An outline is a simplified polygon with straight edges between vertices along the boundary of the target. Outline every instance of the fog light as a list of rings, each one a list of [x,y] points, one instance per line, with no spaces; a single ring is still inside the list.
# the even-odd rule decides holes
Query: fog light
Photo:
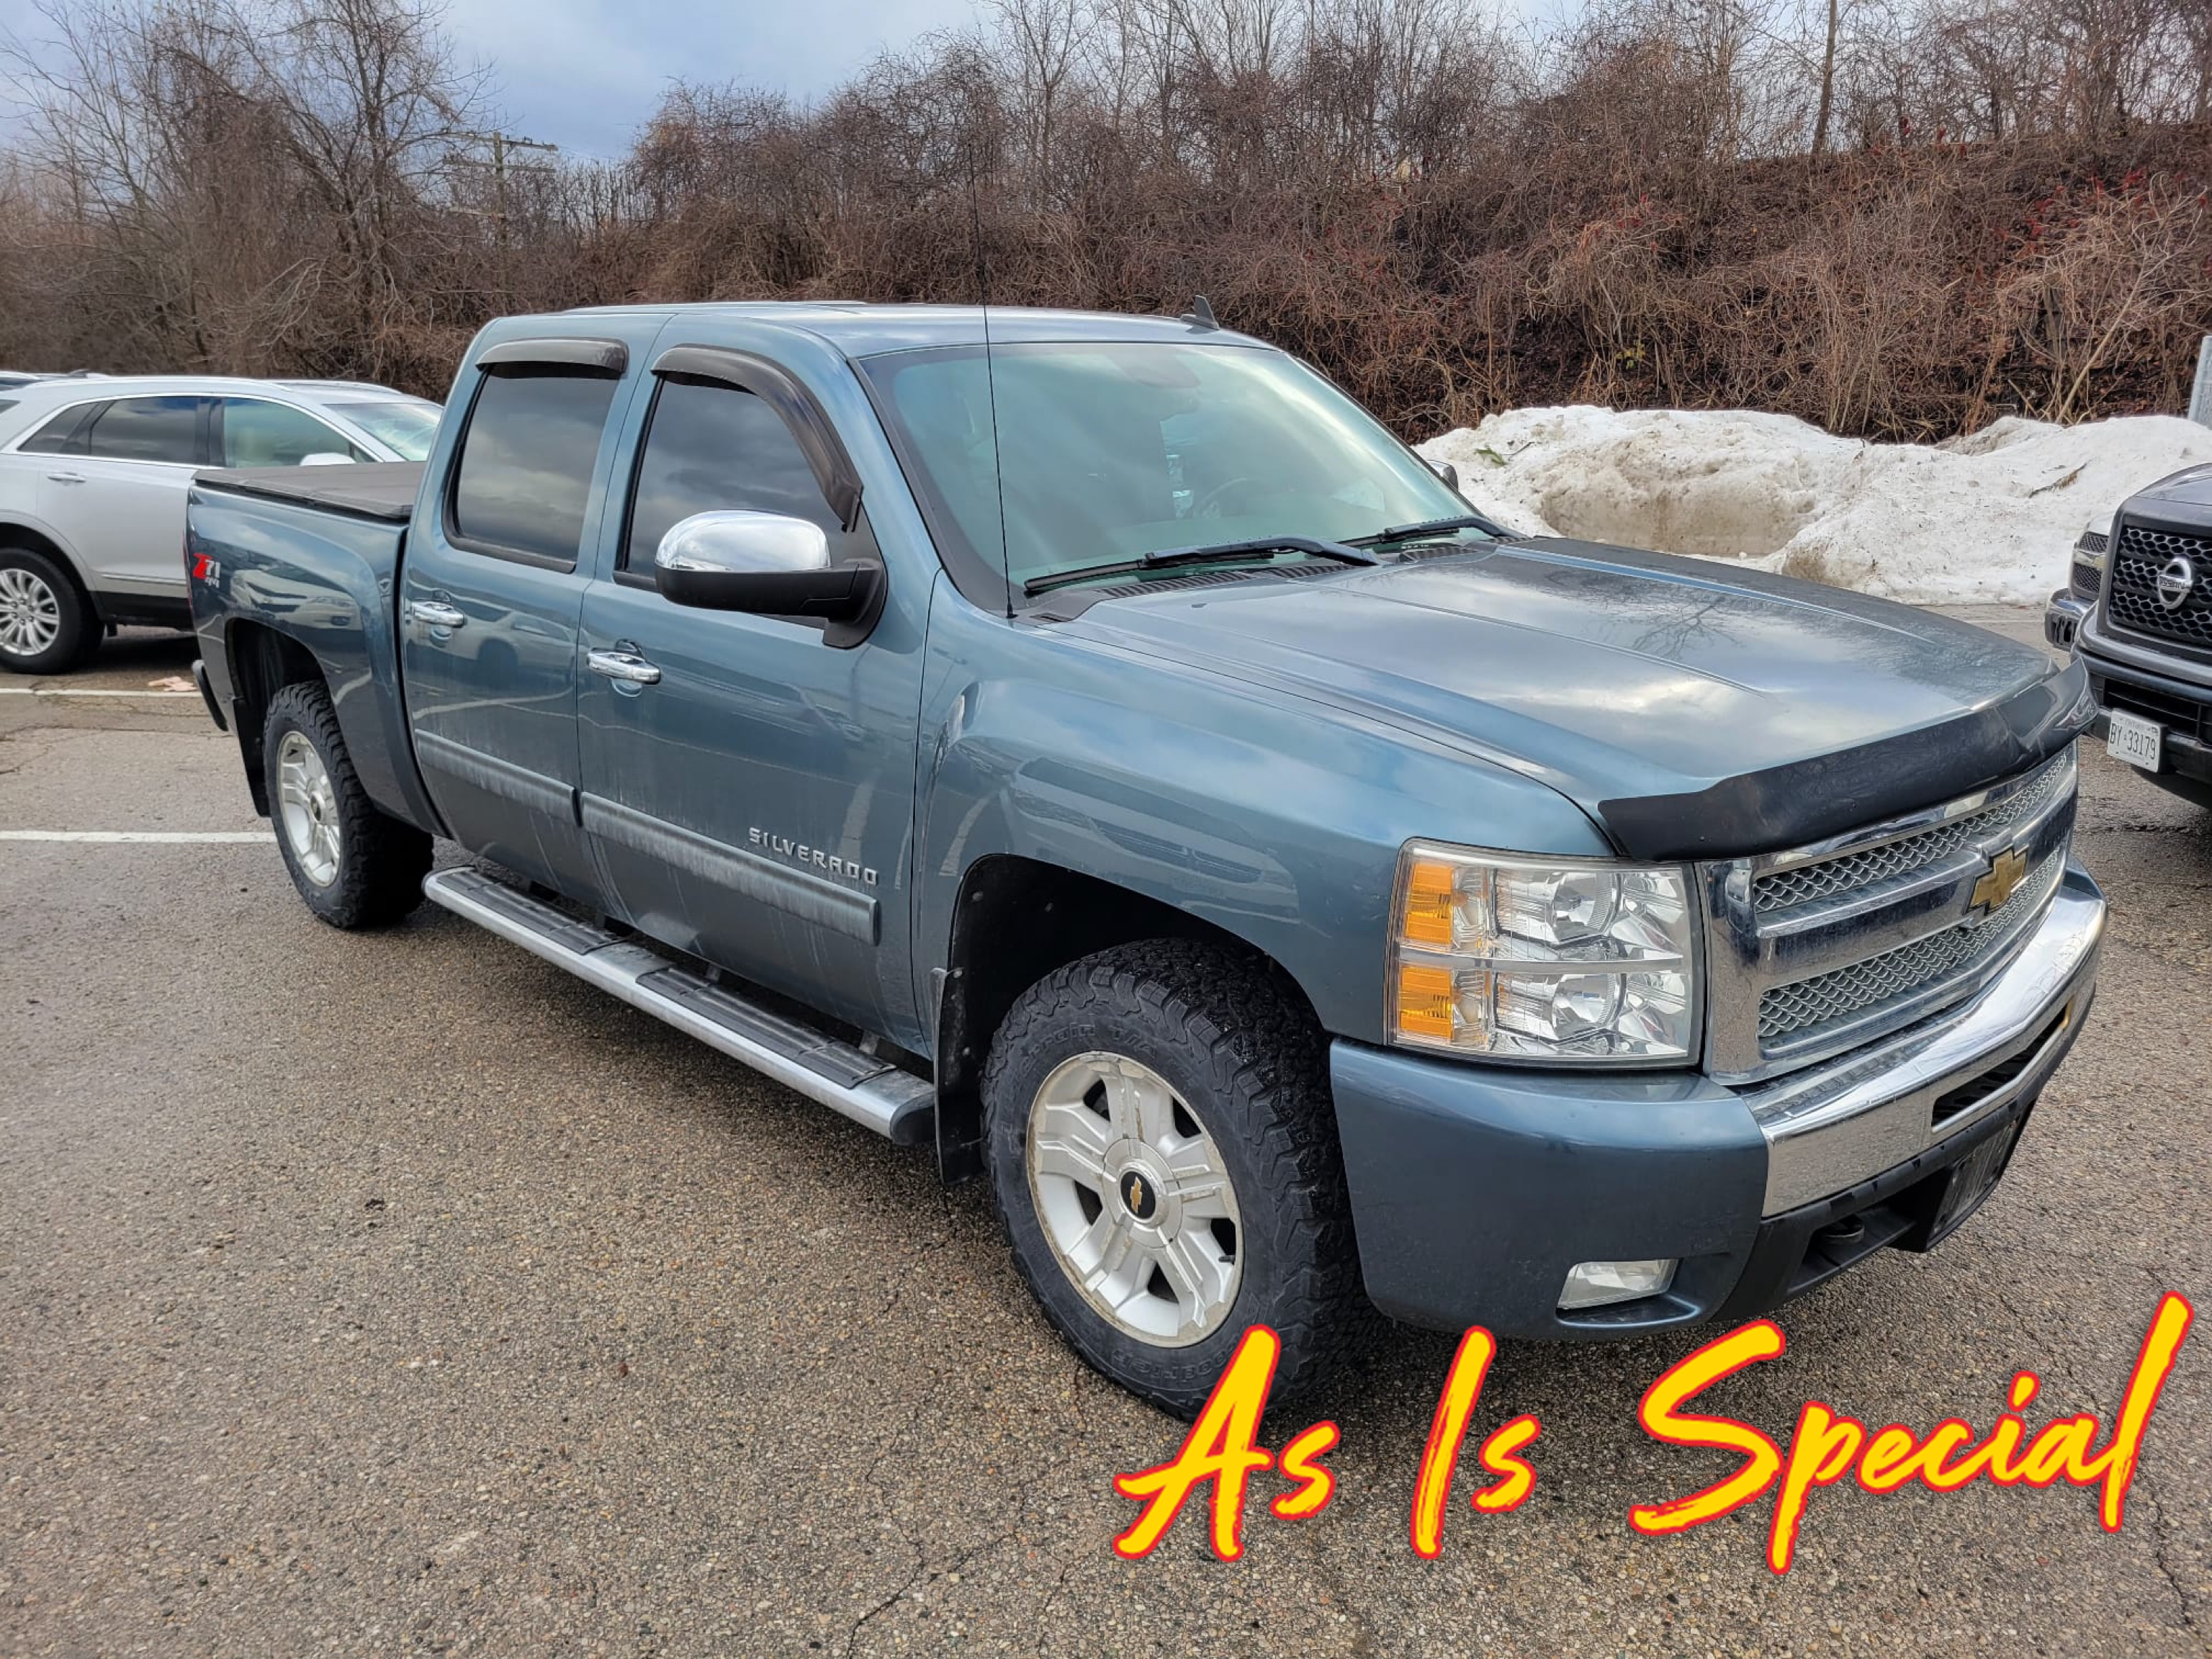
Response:
[[[1587,1262],[1574,1267],[1566,1277],[1557,1306],[1564,1312],[1634,1300],[1663,1292],[1671,1284],[1678,1263],[1676,1258]]]

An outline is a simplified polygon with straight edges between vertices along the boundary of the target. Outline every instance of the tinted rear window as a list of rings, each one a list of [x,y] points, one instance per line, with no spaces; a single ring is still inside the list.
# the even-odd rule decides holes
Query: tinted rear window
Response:
[[[52,417],[40,429],[20,446],[21,453],[57,454],[84,453],[81,433],[106,405],[96,404],[70,408]]]
[[[191,465],[200,461],[199,419],[201,399],[191,395],[122,398],[108,404],[90,426],[82,453],[94,458]]]
[[[486,374],[473,406],[459,459],[451,504],[455,538],[482,550],[517,552],[572,563],[578,557],[586,503],[603,430],[618,380],[611,376],[526,372]]]

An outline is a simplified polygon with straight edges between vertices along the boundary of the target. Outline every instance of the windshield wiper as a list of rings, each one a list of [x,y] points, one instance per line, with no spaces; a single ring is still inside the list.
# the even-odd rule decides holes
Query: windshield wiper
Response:
[[[1462,529],[1475,529],[1498,540],[1515,539],[1516,533],[1482,514],[1470,514],[1389,527],[1373,535],[1352,538],[1347,544],[1356,548],[1380,546]]]
[[[1139,574],[1162,568],[1244,557],[1272,556],[1285,552],[1304,553],[1352,565],[1371,566],[1379,561],[1357,545],[1289,535],[1153,550],[1134,559],[1111,562],[1044,574],[1024,581],[1022,591],[1030,597],[1062,586],[1103,577]]]

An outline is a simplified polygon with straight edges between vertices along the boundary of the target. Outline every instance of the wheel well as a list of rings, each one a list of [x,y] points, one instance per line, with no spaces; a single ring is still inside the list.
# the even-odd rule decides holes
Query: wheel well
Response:
[[[941,1174],[950,1182],[979,1171],[982,1139],[981,1075],[992,1038],[1014,1002],[1028,988],[1063,965],[1113,946],[1152,939],[1177,938],[1205,940],[1273,969],[1310,1019],[1312,1007],[1290,975],[1263,952],[1227,931],[1162,902],[1106,881],[1020,856],[999,855],[979,860],[964,877],[952,920],[951,948],[939,985],[935,1060],[937,1138]]]
[[[298,683],[326,684],[319,664],[309,650],[295,640],[261,623],[239,620],[230,625],[226,645],[234,693],[233,722],[256,811],[266,817],[269,811],[262,748],[263,728],[269,703],[283,687]]]
[[[41,553],[54,560],[72,583],[89,613],[96,619],[100,616],[100,607],[84,577],[65,550],[50,538],[30,527],[12,522],[0,521],[0,546],[20,547]]]

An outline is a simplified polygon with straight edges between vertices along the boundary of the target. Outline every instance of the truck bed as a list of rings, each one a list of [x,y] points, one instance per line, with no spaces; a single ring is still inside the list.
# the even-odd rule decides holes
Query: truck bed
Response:
[[[258,709],[243,702],[235,653],[263,649],[267,634],[279,635],[313,654],[322,673],[360,782],[377,806],[389,815],[435,833],[440,825],[412,757],[399,687],[395,599],[400,559],[424,466],[419,462],[203,471],[195,476],[187,505],[187,544],[206,562],[191,586],[191,605],[212,692],[238,721],[258,730]]]
[[[324,466],[207,470],[196,474],[196,483],[283,502],[295,503],[404,525],[410,517],[425,466],[421,461]]]

